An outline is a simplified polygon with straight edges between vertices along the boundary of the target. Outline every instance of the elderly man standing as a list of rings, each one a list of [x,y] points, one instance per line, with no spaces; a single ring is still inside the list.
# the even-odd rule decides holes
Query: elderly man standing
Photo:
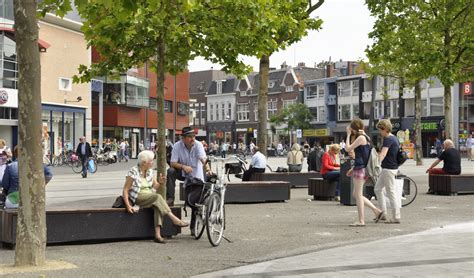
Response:
[[[89,158],[92,156],[92,152],[90,144],[86,141],[86,137],[82,137],[80,138],[80,142],[78,145],[76,150],[76,154],[78,155],[81,160],[82,166],[82,176],[83,178],[87,178],[87,165]]]
[[[194,130],[190,127],[185,127],[182,131],[182,139],[173,145],[170,162],[170,167],[167,172],[167,191],[166,196],[168,205],[172,207],[174,203],[176,180],[180,180],[186,182],[193,177],[205,181],[204,177],[203,166],[207,161],[205,150],[201,142],[195,140]]]

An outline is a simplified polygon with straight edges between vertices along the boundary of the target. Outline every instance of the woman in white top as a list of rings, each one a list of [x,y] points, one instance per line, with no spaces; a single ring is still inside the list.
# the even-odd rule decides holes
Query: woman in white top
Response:
[[[289,168],[289,172],[301,172],[303,163],[304,157],[303,153],[302,153],[300,145],[296,143],[294,143],[292,147],[291,152],[288,153],[287,158],[287,163]]]

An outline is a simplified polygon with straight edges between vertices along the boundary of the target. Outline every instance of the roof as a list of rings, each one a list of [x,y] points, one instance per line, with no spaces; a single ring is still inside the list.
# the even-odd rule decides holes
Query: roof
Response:
[[[283,83],[284,79],[287,74],[294,74],[297,79],[296,82],[300,82],[302,86],[305,81],[323,78],[325,73],[323,69],[304,67],[299,67],[291,68],[293,67],[281,68],[283,69],[271,70],[269,73],[269,82],[274,81],[275,85],[271,88],[267,88],[269,93],[276,92],[282,92],[281,86]],[[258,94],[259,86],[260,82],[259,81],[259,75],[257,74],[254,78],[253,88],[257,91],[254,92]]]
[[[236,89],[237,83],[238,85],[238,81],[235,77],[231,77],[225,80],[218,80],[212,81],[212,82],[208,91],[208,95],[217,95],[217,82],[222,82],[222,94],[227,94],[234,93]]]
[[[220,80],[225,79],[226,73],[222,71],[218,70],[207,70],[201,71],[191,72],[189,78],[189,94],[197,94],[201,93],[204,94],[208,91],[213,80]]]

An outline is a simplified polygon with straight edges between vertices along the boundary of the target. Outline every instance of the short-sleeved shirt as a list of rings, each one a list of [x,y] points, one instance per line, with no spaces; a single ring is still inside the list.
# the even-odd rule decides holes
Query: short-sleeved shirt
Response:
[[[468,138],[466,141],[466,147],[468,148],[472,148],[472,146],[474,142],[474,138]]]
[[[146,178],[143,180],[141,176],[139,167],[137,166],[133,166],[127,174],[128,177],[132,178],[133,181],[131,189],[129,191],[129,197],[134,203],[139,193],[141,192],[142,186],[149,186],[153,183],[154,171],[151,169],[148,170],[146,174]],[[146,183],[142,182],[145,181]]]
[[[396,136],[390,135],[383,139],[383,144],[382,148],[384,147],[388,148],[388,151],[384,159],[381,164],[382,168],[385,169],[389,169],[393,170],[398,169],[397,155],[399,150],[399,143]]]
[[[182,140],[181,140],[174,144],[171,156],[170,163],[174,162],[178,163],[183,164],[192,168],[192,174],[187,174],[182,170],[182,174],[184,178],[188,179],[192,177],[198,178],[204,181],[204,175],[203,168],[202,159],[206,159],[206,154],[203,146],[201,142],[195,140],[192,148],[188,149]]]
[[[254,168],[266,169],[266,159],[264,155],[260,152],[258,150],[252,157],[250,165]]]
[[[444,164],[443,169],[446,173],[454,175],[459,175],[461,172],[461,160],[460,153],[454,148],[450,148],[443,151],[438,158],[443,161]]]

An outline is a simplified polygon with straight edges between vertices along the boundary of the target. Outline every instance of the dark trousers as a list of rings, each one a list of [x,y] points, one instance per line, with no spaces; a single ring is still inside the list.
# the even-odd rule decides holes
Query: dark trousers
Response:
[[[336,191],[336,196],[340,196],[340,184],[339,180],[340,176],[340,172],[339,170],[336,170],[328,172],[323,175],[322,174],[323,179],[327,180],[331,182],[337,182]]]
[[[226,151],[222,151],[221,154],[222,158],[226,158],[226,154],[227,152]]]
[[[242,180],[245,181],[250,181],[251,177],[253,174],[254,173],[263,173],[265,172],[265,168],[255,168],[251,167],[246,171],[244,172]]]
[[[176,180],[184,181],[184,177],[182,175],[182,171],[176,169],[172,167],[170,167],[167,171],[166,194],[166,198],[167,200],[172,199],[174,202],[175,196],[175,192]]]
[[[87,167],[88,169],[87,165],[88,161],[89,160],[87,156],[81,156],[80,159],[81,159],[82,167],[82,174],[83,176],[87,176]]]

